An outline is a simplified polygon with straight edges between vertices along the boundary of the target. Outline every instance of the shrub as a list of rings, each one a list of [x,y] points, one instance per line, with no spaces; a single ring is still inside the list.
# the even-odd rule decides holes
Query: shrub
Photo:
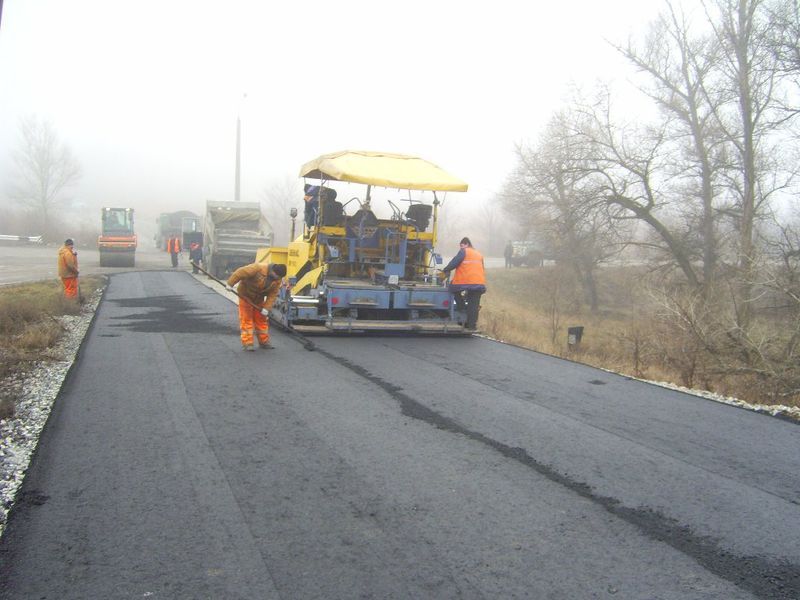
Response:
[[[609,267],[598,270],[598,282],[601,293],[601,309],[593,313],[580,303],[573,275],[564,268],[557,266],[528,269],[494,269],[487,272],[488,292],[483,298],[479,326],[488,335],[522,346],[638,377],[669,382],[732,396],[751,402],[800,406],[800,365],[795,350],[800,343],[800,326],[796,316],[762,311],[746,330],[737,325],[736,308],[732,295],[723,287],[704,296],[687,289],[662,273],[648,277],[644,269],[636,267]],[[567,327],[584,325],[584,335],[580,346],[571,350],[567,346]]]
[[[62,284],[57,280],[29,283],[0,288],[0,379],[11,373],[25,368],[27,364],[44,357],[47,349],[53,347],[65,330],[56,317],[68,314],[80,314],[80,303],[64,298]],[[87,277],[81,279],[81,287],[84,295],[91,295],[106,282],[102,277]]]

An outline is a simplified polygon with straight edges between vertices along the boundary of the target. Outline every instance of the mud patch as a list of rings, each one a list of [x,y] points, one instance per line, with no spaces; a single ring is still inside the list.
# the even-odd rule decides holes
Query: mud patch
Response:
[[[167,296],[154,296],[143,298],[130,298],[107,301],[122,308],[133,309],[130,314],[110,317],[112,321],[122,321],[109,326],[123,328],[129,331],[148,333],[218,333],[223,334],[238,333],[238,329],[220,322],[220,317],[226,316],[220,313],[199,312],[184,296],[174,295]],[[143,311],[136,311],[135,309],[146,309]]]
[[[20,505],[42,506],[49,500],[49,496],[38,490],[28,490],[21,493],[18,501]]]

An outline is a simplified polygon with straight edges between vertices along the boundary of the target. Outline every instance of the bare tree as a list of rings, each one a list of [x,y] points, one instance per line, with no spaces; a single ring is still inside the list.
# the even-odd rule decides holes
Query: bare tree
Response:
[[[675,185],[678,198],[674,203],[675,209],[685,215],[698,216],[703,265],[703,285],[710,287],[716,274],[718,259],[718,244],[716,226],[719,205],[717,181],[720,171],[725,164],[724,139],[715,119],[715,112],[727,98],[711,85],[720,59],[720,42],[713,36],[692,34],[688,18],[683,12],[667,1],[667,10],[652,23],[643,48],[638,48],[630,41],[626,47],[616,47],[647,79],[646,84],[640,88],[661,110],[665,117],[666,135],[678,151],[673,153],[672,180],[676,182],[685,181],[683,186]],[[695,198],[699,201],[699,210],[694,210],[692,205]],[[694,221],[688,227],[694,229]]]
[[[759,271],[759,283],[762,288],[769,291],[772,299],[770,309],[780,316],[785,324],[781,337],[786,341],[781,355],[784,360],[795,365],[800,365],[800,301],[800,210],[796,210],[794,221],[787,223],[775,218],[774,227],[775,234],[770,236],[765,242],[766,268]],[[800,393],[800,366],[795,370],[798,378],[796,393]]]
[[[786,119],[791,119],[800,114],[800,106],[798,106],[796,93],[800,88],[800,5],[796,2],[777,2],[769,8],[772,19],[770,46],[778,61],[781,78],[794,93],[793,101],[784,103],[782,107]]]
[[[489,200],[481,201],[476,210],[469,220],[469,230],[473,243],[477,240],[477,244],[483,254],[487,256],[500,256],[506,242],[509,238],[510,225],[502,208],[502,201],[498,196]]]
[[[715,110],[715,116],[733,150],[734,163],[728,188],[737,198],[736,216],[739,234],[738,259],[741,280],[738,317],[743,331],[747,328],[753,316],[752,284],[756,270],[756,249],[754,243],[755,224],[761,208],[765,205],[772,190],[760,185],[764,180],[764,167],[770,155],[769,139],[782,119],[779,114],[778,89],[780,66],[778,57],[774,51],[773,35],[776,24],[771,6],[780,4],[783,0],[705,0],[704,4],[709,23],[719,44],[722,58],[719,63],[720,78],[718,84],[734,101]]]
[[[593,195],[607,204],[611,215],[618,220],[636,220],[645,223],[656,236],[646,245],[663,253],[671,264],[677,264],[691,288],[697,289],[702,286],[694,263],[691,248],[686,242],[685,230],[676,229],[670,222],[673,197],[668,186],[672,155],[669,147],[668,124],[653,126],[636,126],[615,121],[612,116],[611,99],[608,90],[602,90],[595,102],[578,102],[569,125],[577,144],[584,147],[583,153],[586,158],[583,168],[591,183]]]
[[[462,237],[469,235],[469,231],[465,225],[465,220],[463,208],[459,207],[457,203],[451,200],[445,200],[440,207],[438,212],[437,235],[436,251],[444,257],[451,256],[457,252],[458,248],[458,242]]]
[[[504,194],[507,210],[513,214],[524,215],[530,227],[550,250],[556,259],[562,261],[572,269],[584,292],[585,300],[593,312],[599,309],[599,300],[595,272],[599,265],[620,251],[620,225],[612,220],[601,198],[595,195],[595,186],[591,183],[592,171],[588,164],[586,154],[589,146],[583,145],[570,131],[570,115],[563,113],[553,117],[535,149],[517,148],[517,166],[506,186]]]
[[[9,194],[12,199],[41,214],[43,234],[46,238],[50,233],[50,219],[53,212],[70,201],[63,194],[67,188],[77,183],[81,176],[81,168],[70,149],[60,141],[59,137],[53,126],[47,121],[42,121],[33,115],[20,120],[20,140],[18,149],[11,154],[17,169],[17,181],[10,187]]]
[[[291,223],[290,212],[291,208],[296,208],[298,212],[295,222],[295,235],[301,233],[303,228],[303,192],[300,180],[286,175],[283,179],[274,181],[267,185],[263,193],[265,204],[265,213],[274,231],[274,245],[279,246],[284,246],[290,241],[291,229]]]

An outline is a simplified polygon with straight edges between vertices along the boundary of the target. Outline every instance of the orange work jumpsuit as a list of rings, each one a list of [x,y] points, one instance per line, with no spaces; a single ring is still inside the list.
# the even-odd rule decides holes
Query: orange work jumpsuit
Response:
[[[72,246],[66,244],[59,249],[57,262],[59,278],[61,278],[64,288],[64,294],[66,298],[75,299],[78,297],[78,264],[77,253]]]
[[[230,287],[238,283],[240,332],[243,346],[247,347],[252,346],[254,340],[253,331],[254,329],[260,345],[269,343],[269,325],[267,316],[262,312],[271,308],[278,294],[281,283],[281,279],[273,280],[269,279],[268,275],[271,265],[266,263],[253,263],[234,270],[227,282]]]

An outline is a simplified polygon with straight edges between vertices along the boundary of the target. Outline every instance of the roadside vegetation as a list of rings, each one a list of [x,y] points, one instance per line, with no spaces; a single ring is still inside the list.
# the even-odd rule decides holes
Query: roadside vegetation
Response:
[[[638,90],[639,109],[612,82],[573,90],[535,137],[517,145],[517,161],[496,201],[514,220],[513,240],[533,242],[537,256],[552,266],[532,270],[494,273],[494,289],[512,287],[514,294],[487,295],[481,325],[497,337],[636,376],[668,381],[760,403],[798,405],[800,394],[800,173],[800,106],[798,102],[800,13],[794,0],[704,0],[700,11],[685,3],[667,3],[646,32],[615,48],[631,67],[631,82]],[[567,351],[565,327],[584,325],[582,344]]]
[[[800,326],[796,314],[765,293],[754,312],[753,323],[744,341],[736,324],[734,297],[720,293],[712,305],[678,286],[672,286],[662,273],[651,272],[647,267],[605,267],[597,271],[599,309],[593,311],[575,277],[563,266],[554,265],[535,268],[493,269],[488,272],[488,292],[483,298],[479,326],[488,335],[516,345],[632,376],[711,392],[753,403],[800,407],[800,365],[795,352]],[[577,326],[584,327],[580,343],[569,345],[568,328]]]
[[[0,287],[0,381],[24,371],[36,362],[51,359],[51,350],[67,329],[58,318],[65,315],[76,315],[80,313],[80,303],[64,299],[61,281],[53,280]],[[81,298],[87,299],[106,283],[103,277],[96,276],[80,278]],[[0,419],[14,415],[14,400],[0,394]]]

